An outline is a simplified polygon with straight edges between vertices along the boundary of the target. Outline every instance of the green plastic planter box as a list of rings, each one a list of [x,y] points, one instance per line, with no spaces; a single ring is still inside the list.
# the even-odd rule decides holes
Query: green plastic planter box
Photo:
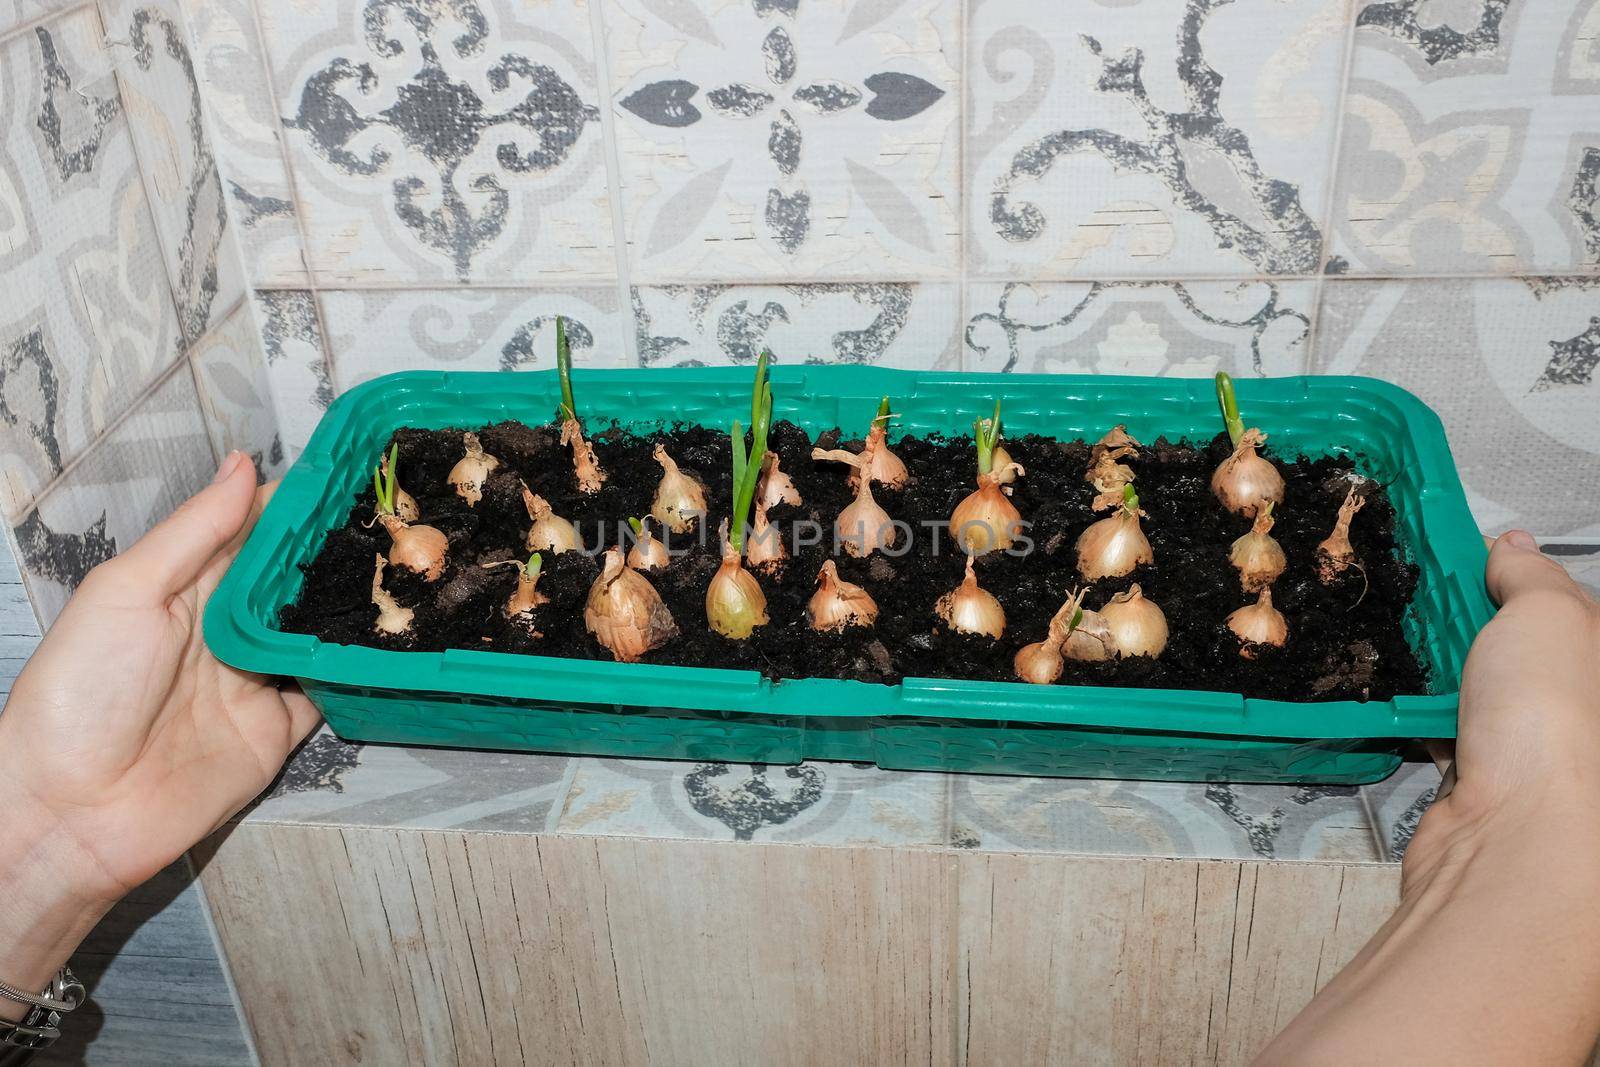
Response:
[[[1203,781],[1363,784],[1394,771],[1408,739],[1454,737],[1459,673],[1471,640],[1492,611],[1481,581],[1486,556],[1453,464],[1440,419],[1417,398],[1391,384],[1363,378],[1313,377],[1239,381],[1238,394],[1249,423],[1266,427],[1279,454],[1351,452],[1365,472],[1390,486],[1407,549],[1422,569],[1409,635],[1432,669],[1434,693],[1379,702],[1287,703],[1223,693],[908,678],[897,687],[826,679],[768,681],[753,671],[628,664],[484,652],[402,653],[335,645],[277,629],[277,610],[293,598],[326,532],[342,521],[391,433],[399,427],[471,427],[510,418],[543,423],[558,405],[555,372],[503,373],[408,372],[378,379],[345,393],[332,405],[212,599],[205,618],[205,640],[219,660],[239,668],[296,678],[339,736],[353,740],[617,756],[789,763],[811,758],[870,762],[892,769]],[[1221,427],[1210,379],[920,373],[863,367],[774,367],[775,419],[788,418],[811,432],[859,424],[884,393],[896,398],[896,433],[969,433],[974,406],[1003,396],[1008,433],[1094,439],[1120,421],[1137,437],[1209,440]],[[750,369],[583,371],[574,375],[587,410],[643,433],[681,421],[721,427],[749,408]]]

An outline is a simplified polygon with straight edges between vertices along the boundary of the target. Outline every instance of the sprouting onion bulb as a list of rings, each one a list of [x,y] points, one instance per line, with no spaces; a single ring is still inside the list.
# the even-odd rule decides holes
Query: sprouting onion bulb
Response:
[[[408,523],[417,521],[420,516],[420,510],[414,498],[400,486],[397,475],[391,476],[390,472],[397,467],[398,445],[392,445],[389,453],[381,459],[378,472],[381,479],[388,479],[392,477],[393,491],[392,509],[394,514]]]
[[[1216,388],[1219,405],[1235,451],[1213,472],[1212,491],[1225,508],[1234,513],[1253,518],[1261,502],[1283,503],[1284,481],[1274,464],[1257,453],[1268,436],[1258,429],[1245,427],[1239,412],[1231,376],[1220,371],[1216,376]]]
[[[1019,679],[1027,683],[1046,685],[1054,683],[1061,675],[1064,665],[1063,647],[1070,637],[1075,620],[1081,617],[1081,593],[1074,593],[1050,620],[1045,639],[1025,646],[1014,656],[1014,670]]]
[[[562,397],[558,413],[561,420],[560,444],[571,447],[576,481],[580,492],[587,494],[597,493],[606,480],[606,474],[597,461],[592,445],[585,439],[577,415],[571,380],[571,351],[565,328],[564,317],[558,315],[555,322],[558,378]]]
[[[1288,634],[1288,626],[1284,616],[1273,607],[1271,589],[1270,585],[1260,590],[1257,602],[1237,609],[1227,617],[1226,624],[1241,642],[1241,655],[1247,659],[1256,657],[1255,646],[1264,645],[1280,647],[1285,644]]]
[[[826,560],[818,573],[818,587],[807,604],[807,621],[814,631],[837,632],[852,626],[872,626],[878,614],[878,606],[865,588],[839,578],[834,560]]]
[[[708,587],[705,600],[708,625],[714,632],[736,640],[748,639],[756,627],[764,625],[770,621],[766,611],[766,598],[755,578],[744,568],[741,553],[730,540],[727,520],[723,520],[719,530],[721,545],[721,562]]]
[[[1365,498],[1357,494],[1356,488],[1352,487],[1339,507],[1335,525],[1330,535],[1319,544],[1315,554],[1319,580],[1324,584],[1329,584],[1352,565],[1358,566],[1354,550],[1349,539],[1350,524],[1354,516],[1365,504]]]
[[[477,434],[470,432],[462,434],[465,453],[448,474],[447,481],[469,506],[474,505],[481,499],[483,486],[490,473],[499,466],[499,459],[484,452]]]
[[[752,568],[774,577],[780,573],[788,555],[783,538],[775,526],[769,522],[766,504],[758,497],[753,504],[754,518],[750,533],[746,539],[745,556]]]
[[[1109,632],[1111,642],[1120,657],[1140,656],[1159,657],[1166,646],[1169,636],[1168,623],[1160,607],[1144,596],[1139,583],[1133,583],[1126,592],[1117,594],[1099,609],[1099,613]]]
[[[1086,590],[1080,590],[1076,595],[1078,607],[1071,617],[1067,638],[1062,647],[1062,652],[1066,659],[1082,662],[1102,662],[1114,658],[1116,651],[1114,640],[1108,625],[1101,613],[1082,607],[1082,599]]]
[[[852,473],[852,484],[864,473],[873,481],[890,488],[902,488],[909,482],[909,473],[905,464],[888,446],[887,437],[888,422],[892,417],[888,396],[884,396],[869,429],[862,454],[866,462]]]
[[[996,550],[1008,550],[1021,530],[1021,514],[1003,490],[1004,480],[1025,474],[1021,466],[1013,462],[996,467],[995,457],[1001,424],[1000,414],[1001,404],[997,400],[992,418],[975,420],[974,431],[978,466],[977,489],[958,503],[950,518],[949,532],[968,555],[977,556]]]
[[[677,628],[669,610],[647,578],[624,564],[622,549],[614,547],[606,552],[601,573],[592,585],[587,598],[584,615],[586,629],[620,662],[635,662],[645,653],[661,646],[677,634]]]
[[[405,568],[421,575],[428,581],[435,581],[443,574],[448,550],[448,539],[442,532],[432,526],[410,523],[396,513],[399,492],[395,467],[396,448],[391,448],[388,460],[374,470],[374,491],[376,499],[376,520],[392,538],[387,560],[392,565]]]
[[[554,514],[549,503],[523,485],[523,501],[531,521],[525,540],[528,549],[542,552],[546,551],[557,554],[580,549],[580,541],[575,527],[570,521]]]
[[[692,529],[694,522],[708,511],[705,487],[693,475],[683,472],[661,444],[656,444],[652,454],[664,471],[658,484],[650,514],[667,529],[675,533],[684,533]]]
[[[1247,592],[1256,592],[1272,584],[1285,570],[1287,563],[1284,551],[1270,532],[1274,525],[1273,504],[1269,501],[1258,509],[1250,531],[1233,542],[1230,553],[1230,561],[1239,572],[1243,589]]]
[[[1122,502],[1116,513],[1092,524],[1080,535],[1076,543],[1078,569],[1081,576],[1091,581],[1107,577],[1120,577],[1131,573],[1137,566],[1154,562],[1153,550],[1138,521],[1143,514],[1139,507],[1139,499],[1130,484],[1122,488]]]
[[[855,481],[856,498],[839,513],[835,523],[836,540],[851,557],[863,558],[878,550],[893,547],[897,536],[897,531],[890,516],[874,499],[871,478],[860,478]],[[842,450],[813,449],[812,456],[814,460],[833,460],[861,469],[866,462],[865,453],[858,455]]]
[[[1135,476],[1131,468],[1117,461],[1117,454],[1112,451],[1100,452],[1097,459],[1086,472],[1085,478],[1095,489],[1097,494],[1092,503],[1092,510],[1098,512],[1119,506],[1122,501],[1124,487],[1132,483]]]
[[[963,580],[957,587],[939,598],[935,606],[936,613],[953,631],[970,634],[983,635],[999,639],[1006,629],[1006,617],[1003,607],[994,596],[979,586],[975,575],[974,556],[967,555]]]
[[[761,480],[756,500],[760,504],[769,509],[780,504],[799,506],[803,501],[790,476],[779,469],[779,457],[776,452],[768,451],[763,461]]]
[[[410,632],[414,621],[414,610],[400,605],[382,585],[383,574],[386,560],[382,554],[375,554],[375,570],[372,583],[371,601],[379,609],[375,624],[375,631],[382,634],[398,635]]]
[[[507,560],[482,565],[486,568],[509,565],[517,569],[517,586],[507,600],[504,609],[507,616],[525,622],[530,620],[533,610],[548,602],[548,598],[537,590],[537,583],[542,571],[542,555],[535,551],[527,561]]]
[[[651,534],[648,527],[639,519],[631,517],[627,520],[635,535],[635,542],[630,549],[626,558],[627,565],[635,570],[646,572],[664,569],[670,564],[670,554],[665,545]]]

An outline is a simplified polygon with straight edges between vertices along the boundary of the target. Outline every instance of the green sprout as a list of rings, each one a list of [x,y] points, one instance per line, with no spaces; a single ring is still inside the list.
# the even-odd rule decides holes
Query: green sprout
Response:
[[[875,417],[873,423],[886,423],[891,416],[890,403],[890,398],[886,395],[881,398]]]
[[[561,393],[561,403],[558,409],[558,414],[562,421],[576,420],[575,403],[571,381],[571,352],[563,317],[558,315],[555,322],[556,334],[556,360]]]
[[[1139,511],[1139,498],[1131,483],[1123,485],[1123,505],[1124,510],[1131,514],[1137,514]]]
[[[763,351],[758,362],[752,393],[751,426],[751,442],[747,452],[743,427],[737,419],[732,425],[733,473],[734,495],[732,513],[730,517],[729,542],[736,551],[743,552],[745,527],[756,492],[767,445],[773,401],[768,375],[769,352]]]
[[[997,398],[992,418],[975,420],[974,433],[977,448],[978,470],[980,474],[989,474],[993,469],[993,453],[1000,437],[1001,427],[1001,401]]]
[[[636,537],[642,536],[643,531],[643,526],[642,522],[639,518],[631,516],[627,518],[627,522]]]
[[[1216,390],[1219,406],[1231,441],[1236,447],[1245,431],[1245,427],[1239,411],[1231,376],[1225,372],[1218,372],[1215,377]]]
[[[521,567],[523,578],[529,582],[537,580],[542,571],[542,554],[536,550]]]
[[[374,468],[374,489],[377,501],[377,510],[379,515],[394,515],[398,487],[396,470],[397,464],[398,445],[393,443],[386,459]]]

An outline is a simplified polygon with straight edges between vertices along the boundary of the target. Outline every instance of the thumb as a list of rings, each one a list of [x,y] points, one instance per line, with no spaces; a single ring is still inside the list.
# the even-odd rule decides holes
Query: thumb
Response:
[[[167,598],[193,583],[214,556],[238,535],[250,517],[256,494],[254,467],[247,455],[235,451],[225,459],[212,484],[182,504],[173,514],[153,528],[118,557],[115,564],[137,583],[138,588],[159,598]]]
[[[1514,530],[1501,535],[1491,545],[1486,574],[1486,586],[1496,603],[1503,606],[1516,597],[1542,591],[1581,595],[1577,584],[1560,565],[1542,553],[1531,535],[1521,530]]]

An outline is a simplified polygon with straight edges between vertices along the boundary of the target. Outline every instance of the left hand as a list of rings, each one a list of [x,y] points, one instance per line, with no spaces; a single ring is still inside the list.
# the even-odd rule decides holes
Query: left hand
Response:
[[[18,677],[0,721],[0,803],[7,825],[0,837],[0,980],[43,986],[105,909],[225,822],[272,782],[290,753],[321,721],[318,712],[300,692],[218,663],[204,645],[200,626],[206,603],[270,496],[271,486],[258,490],[249,458],[233,452],[210,485],[116,558],[93,568]]]

